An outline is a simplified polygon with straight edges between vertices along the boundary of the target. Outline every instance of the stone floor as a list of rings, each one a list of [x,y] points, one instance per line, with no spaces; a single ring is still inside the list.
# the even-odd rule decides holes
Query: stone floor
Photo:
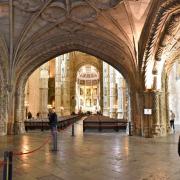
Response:
[[[58,152],[54,152],[50,151],[51,147],[50,143],[46,144],[43,148],[29,155],[14,156],[13,173],[13,180],[116,180],[180,180],[180,159],[177,153],[177,145],[179,133],[165,137],[153,139],[147,139],[134,136],[130,137],[120,131],[119,133],[113,132],[106,133],[90,132],[85,132],[83,135],[81,121],[75,128],[76,137],[71,137],[71,126],[65,130],[58,133]],[[25,151],[33,150],[41,145],[46,139],[49,136],[50,132],[39,132],[29,132],[24,135],[0,137],[0,160],[2,160],[4,150]],[[2,166],[0,169],[0,180],[2,176]]]

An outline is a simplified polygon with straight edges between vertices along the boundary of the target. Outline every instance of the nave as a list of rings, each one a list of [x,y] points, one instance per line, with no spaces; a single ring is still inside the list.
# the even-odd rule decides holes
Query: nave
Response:
[[[58,132],[58,152],[51,152],[51,144],[49,143],[36,152],[27,155],[17,156],[14,157],[13,172],[13,180],[70,180],[74,179],[87,180],[117,180],[146,180],[179,180],[180,164],[179,158],[177,152],[178,133],[180,132],[180,127],[178,129],[176,134],[165,137],[161,137],[153,139],[146,139],[133,136],[128,136],[124,133],[110,132],[112,133],[87,132],[83,133],[82,126],[82,119],[75,127],[75,136],[71,137],[71,125],[63,131]],[[48,131],[41,132],[39,131],[30,131],[24,135],[10,136],[5,136],[0,139],[0,154],[2,154],[4,149],[19,151],[29,151],[41,145],[51,133]],[[0,177],[2,177],[2,168],[0,168]]]

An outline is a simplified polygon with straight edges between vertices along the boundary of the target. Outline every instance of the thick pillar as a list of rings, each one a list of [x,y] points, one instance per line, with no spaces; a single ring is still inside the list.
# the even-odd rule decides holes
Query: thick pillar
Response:
[[[4,92],[6,92],[4,88],[0,85],[0,136],[2,135],[6,135],[7,133],[7,97]]]
[[[159,109],[160,101],[160,92],[156,91],[152,93],[153,99],[153,110],[152,108],[153,112],[153,116],[152,127],[152,134],[153,138],[155,136],[157,136],[161,134],[160,117],[160,107]]]
[[[25,97],[24,90],[18,89],[15,94],[15,117],[14,128],[15,134],[21,134],[25,132],[24,119],[24,101]]]
[[[63,94],[62,98],[62,102],[63,106],[62,113],[63,116],[68,115],[70,115],[70,71],[69,73],[70,65],[69,54],[64,54],[64,58],[61,68],[63,69],[61,69],[62,85],[62,94]]]
[[[152,91],[147,91],[145,92],[144,93],[144,101],[143,105],[144,103],[143,110],[143,136],[146,137],[153,137],[152,134],[152,130],[153,118],[156,118],[157,116],[156,112],[155,111],[155,106],[153,106],[154,101],[156,101],[156,95],[155,97]]]
[[[167,93],[168,89],[167,88],[167,76],[164,72],[163,74],[161,84],[161,90],[159,100],[159,105],[160,121],[160,136],[165,136],[168,134],[166,133],[171,133],[170,123],[169,116],[169,104],[167,100],[168,100],[168,94],[170,93]]]
[[[143,131],[143,136],[148,137],[158,137],[167,135],[168,132],[169,134],[169,124],[167,121],[167,111],[166,106],[167,108],[166,101],[166,95],[164,91],[152,90],[153,91],[145,92],[144,95],[144,106]],[[151,110],[148,114],[148,109]]]
[[[103,115],[105,116],[109,116],[109,65],[107,63],[103,62]]]
[[[117,79],[117,87],[118,99],[117,103],[118,107],[117,112],[117,117],[118,119],[122,119],[124,116],[124,82],[123,82],[124,80],[122,76],[119,72],[116,73]]]
[[[60,116],[61,114],[61,65],[63,57],[64,56],[58,56],[57,58],[56,56],[55,65],[55,107],[57,115]]]
[[[77,89],[76,91],[77,85],[77,74],[75,72],[75,66],[74,57],[74,53],[70,53],[69,56],[70,54],[70,66],[69,70],[70,74],[70,111],[71,113],[76,111],[77,102],[76,99],[76,95]]]
[[[47,63],[43,64],[40,68],[40,104],[39,108],[40,110],[40,114],[42,118],[47,118],[48,110],[47,108],[48,104],[48,86],[49,70],[48,72],[49,68],[49,63]]]
[[[116,81],[115,70],[114,68],[110,66],[110,117],[112,118],[116,118],[116,111],[115,107],[116,101]]]
[[[100,110],[102,114],[103,112],[103,63],[101,63],[100,66],[99,72],[100,76],[99,89],[99,98],[100,96],[99,100],[100,99],[99,105],[100,103]]]
[[[152,90],[154,91],[146,92],[144,94],[144,136],[147,137],[153,137],[162,136],[165,132],[163,123],[161,121],[161,115],[162,117],[160,106],[161,108],[161,92],[160,92],[156,90]],[[150,110],[148,113],[148,109]]]

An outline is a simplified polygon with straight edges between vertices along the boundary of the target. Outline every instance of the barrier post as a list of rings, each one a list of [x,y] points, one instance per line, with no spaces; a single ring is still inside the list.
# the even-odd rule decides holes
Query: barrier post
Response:
[[[43,118],[41,121],[41,131],[45,130],[44,129],[43,124]]]
[[[4,153],[4,158],[3,171],[3,180],[8,180],[8,153],[6,150]]]
[[[12,165],[13,153],[11,150],[10,152],[6,151],[4,153],[4,157],[3,172],[3,180],[12,180]]]
[[[179,135],[178,147],[178,153],[180,157],[180,137]]]
[[[131,122],[129,122],[129,136],[132,136],[131,127]]]
[[[72,136],[74,136],[74,121],[72,124]]]

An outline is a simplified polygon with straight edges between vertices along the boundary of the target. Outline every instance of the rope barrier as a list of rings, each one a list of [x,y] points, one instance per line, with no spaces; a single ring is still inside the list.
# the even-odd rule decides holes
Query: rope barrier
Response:
[[[49,136],[46,139],[40,146],[30,151],[24,152],[20,152],[8,151],[4,152],[4,161],[0,160],[0,167],[4,166],[3,167],[3,180],[12,180],[12,163],[13,155],[18,156],[24,155],[31,154],[37,151],[43,147],[48,143],[49,143],[50,140],[52,136],[53,136],[53,144],[54,148],[53,151],[57,151],[57,136],[58,131],[54,132],[56,133],[56,138],[55,138],[56,140],[54,140],[54,135]],[[64,131],[66,128],[63,129],[63,130]]]
[[[4,164],[4,161],[0,160],[0,166],[1,168]]]
[[[19,156],[20,155],[30,154],[37,151],[47,144],[50,140],[50,135],[44,142],[42,145],[37,148],[27,152],[13,152],[13,155]]]

